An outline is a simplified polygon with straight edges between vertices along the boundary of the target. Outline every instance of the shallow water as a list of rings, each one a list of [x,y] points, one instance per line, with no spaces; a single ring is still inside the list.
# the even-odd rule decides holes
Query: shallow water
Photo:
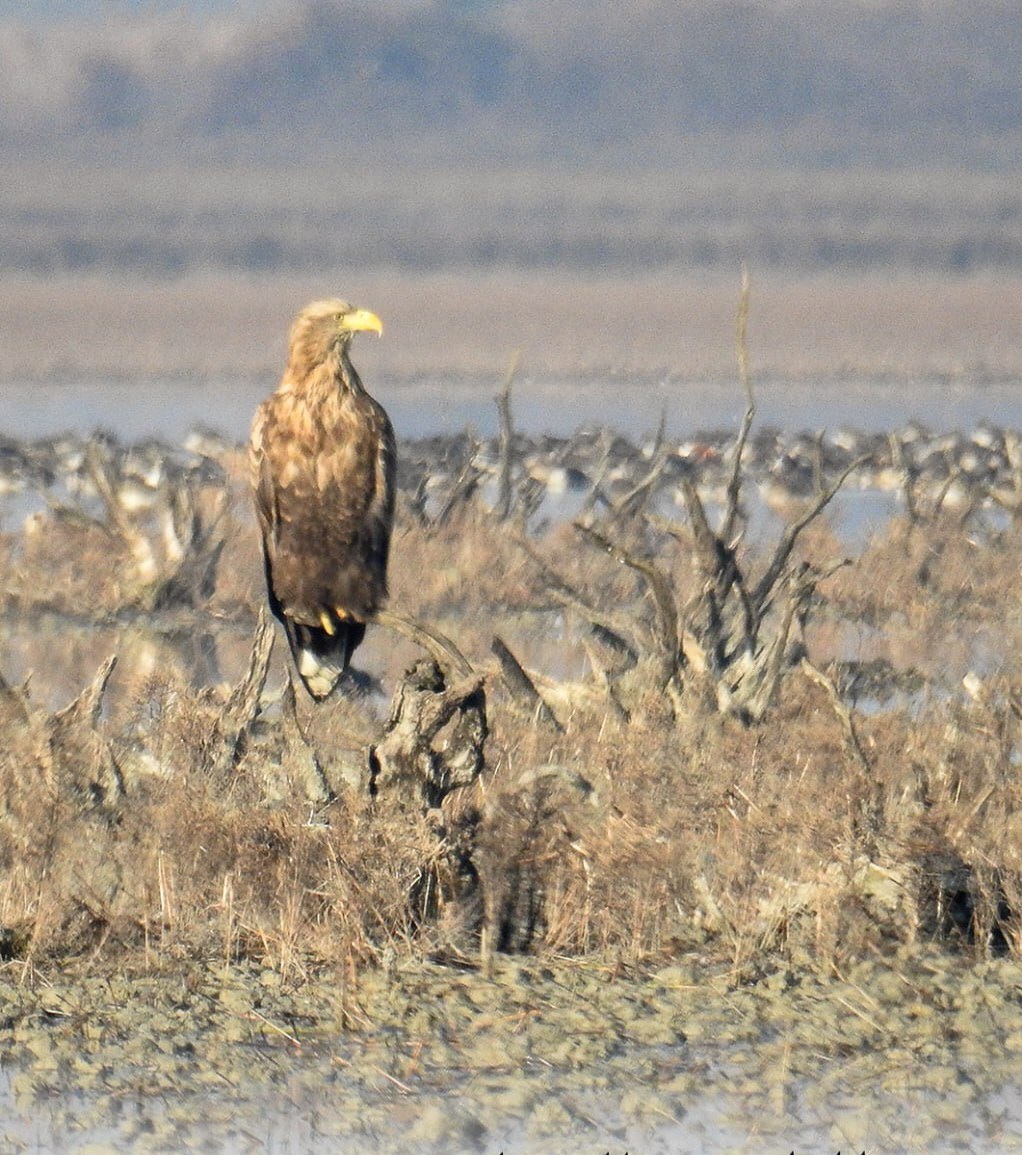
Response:
[[[0,405],[0,433],[18,437],[39,437],[66,431],[87,433],[97,428],[108,429],[124,439],[155,436],[174,442],[199,423],[239,440],[246,437],[253,410],[275,382],[243,379],[232,381],[149,381],[139,384],[111,381],[5,384]],[[937,430],[968,429],[981,421],[1014,428],[1022,423],[1022,384],[1014,379],[903,377],[884,379],[837,375],[828,379],[755,381],[758,427],[776,426],[786,431],[853,428],[869,433],[895,428],[914,420]],[[533,377],[523,375],[512,388],[515,425],[526,432],[568,435],[588,424],[608,425],[632,438],[654,431],[664,413],[668,435],[684,436],[701,430],[737,429],[745,408],[745,397],[736,381],[690,380],[627,376]],[[399,436],[408,438],[461,431],[468,424],[487,437],[498,430],[494,397],[502,383],[495,377],[429,378],[367,383],[389,410]]]
[[[245,438],[250,415],[267,387],[265,383],[241,380],[227,383],[151,382],[140,386],[121,382],[7,385],[0,414],[0,434],[31,439],[66,431],[82,436],[103,427],[124,443],[156,437],[174,446],[197,426],[215,429],[235,443]],[[245,665],[249,622],[232,632],[220,623],[215,631],[201,621],[157,634],[142,622],[119,621],[103,627],[57,617],[50,621],[8,621],[5,675],[19,681],[34,670],[33,685],[38,698],[54,708],[70,700],[110,652],[122,655],[111,696],[125,679],[166,665],[188,674],[198,686],[235,681]],[[925,419],[933,430],[971,429],[983,422],[1011,427],[1018,417],[1021,389],[1009,381],[974,383],[937,378],[889,381],[835,378],[823,383],[766,381],[758,386],[756,431],[772,426],[789,435],[808,429],[852,427],[866,433],[903,428],[912,421]],[[602,424],[638,441],[650,436],[663,414],[668,438],[685,439],[704,432],[737,430],[745,406],[741,392],[734,384],[580,377],[569,380],[524,378],[514,386],[514,420],[525,432],[568,436],[581,428]],[[494,381],[466,378],[450,384],[433,380],[403,381],[381,392],[402,438],[458,433],[471,425],[481,436],[493,436],[497,425]],[[857,486],[849,481],[831,503],[823,518],[849,556],[904,506],[899,492]],[[747,484],[742,492],[749,543],[776,542],[784,526],[783,516],[759,485]],[[41,494],[31,489],[0,498],[0,527],[16,533],[27,515],[46,508]],[[589,492],[548,492],[531,523],[569,521],[579,513]],[[685,517],[680,492],[665,488],[656,498],[656,512],[669,518]],[[577,676],[554,655],[525,653],[523,657],[554,677]],[[952,674],[955,682],[974,666],[982,675],[1000,664],[996,647],[988,660],[980,653]],[[63,660],[57,667],[39,655],[40,639],[51,645],[59,632]],[[850,648],[840,647],[833,656],[859,659],[860,639],[851,638]],[[705,496],[711,522],[720,517],[719,497]],[[490,481],[483,489],[484,500],[495,501],[496,485]]]
[[[202,1151],[230,1155],[628,1155],[736,1155],[740,1152],[866,1152],[887,1155],[984,1155],[1022,1151],[1022,1091],[1010,1082],[982,1093],[949,1096],[919,1070],[898,1076],[865,1074],[857,1061],[823,1060],[814,1076],[761,1080],[749,1072],[747,1047],[666,1050],[635,1048],[635,1079],[619,1076],[603,1091],[572,1089],[570,1077],[537,1064],[501,1082],[447,1071],[407,1081],[380,1079],[372,1090],[346,1091],[335,1058],[300,1059],[282,1084],[260,1089],[257,1085],[221,1090],[183,1086],[173,1093],[127,1095],[111,1099],[66,1088],[26,1103],[11,1069],[0,1070],[0,1140],[4,1150],[36,1155]],[[693,1071],[704,1081],[701,1090],[671,1093],[672,1084],[689,1082]],[[961,1087],[973,1080],[967,1065],[945,1073]],[[252,1063],[280,1066],[280,1057],[253,1052]],[[523,1114],[505,1113],[508,1099],[529,1104]]]

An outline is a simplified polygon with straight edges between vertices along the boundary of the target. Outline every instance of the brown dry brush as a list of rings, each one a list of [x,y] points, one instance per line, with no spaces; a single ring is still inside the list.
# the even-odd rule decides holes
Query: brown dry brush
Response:
[[[28,687],[3,686],[5,731],[12,732],[2,766],[9,868],[0,923],[29,956],[143,942],[147,961],[156,941],[169,949],[212,948],[228,959],[239,950],[257,950],[286,968],[321,940],[333,955],[368,957],[396,937],[404,942],[426,921],[440,922],[445,905],[470,906],[472,817],[443,818],[443,798],[479,775],[487,726],[482,681],[441,633],[390,612],[380,618],[448,665],[432,660],[430,684],[415,685],[416,668],[408,672],[395,698],[395,710],[380,734],[366,731],[320,747],[288,683],[277,718],[266,716],[265,691],[273,634],[264,614],[258,625],[247,670],[235,687],[195,689],[168,669],[121,689],[116,711],[103,719],[103,697],[115,660],[104,663],[90,688],[66,709],[51,712],[33,700]],[[77,508],[52,505],[28,551],[10,542],[7,613],[45,608],[78,624],[150,617],[154,628],[212,628],[219,560],[238,538],[225,477],[218,475],[208,487],[198,471],[176,475],[136,504],[126,499],[125,454],[100,437],[86,445],[85,461],[95,497]],[[372,847],[363,854],[332,832],[361,830]],[[64,549],[67,573],[48,564]],[[363,865],[386,859],[380,879]],[[78,844],[89,847],[88,869],[79,861]],[[95,574],[111,574],[109,585],[97,589]],[[401,844],[380,852],[391,836]]]
[[[204,457],[183,462],[166,446],[125,447],[98,433],[81,446],[81,467],[66,480],[38,487],[41,507],[26,520],[23,534],[6,538],[7,568],[3,593],[4,609],[29,613],[39,608],[87,620],[134,611],[144,615],[162,611],[206,608],[223,600],[225,590],[233,592],[230,577],[224,582],[221,568],[225,556],[235,562],[239,540],[249,531],[244,517],[235,516],[235,492],[225,468]]]
[[[632,682],[613,668],[577,687],[540,674],[527,659],[539,627],[528,597],[564,604],[521,547],[505,539],[511,586],[469,581],[457,646],[427,622],[440,618],[455,633],[446,584],[421,588],[414,618],[382,620],[427,653],[397,685],[391,717],[376,724],[357,700],[342,700],[323,712],[285,697],[277,714],[264,697],[270,627],[261,627],[250,666],[231,688],[194,688],[169,671],[121,688],[129,700],[115,711],[102,710],[109,663],[71,706],[50,712],[17,685],[1,689],[0,950],[39,965],[52,955],[129,959],[154,967],[190,959],[257,960],[295,978],[322,963],[358,968],[395,951],[469,957],[481,927],[493,949],[609,956],[630,963],[693,949],[731,959],[740,973],[780,953],[840,960],[931,937],[971,951],[1018,950],[1021,667],[985,683],[977,697],[863,714],[852,708],[826,666],[784,665],[784,691],[754,727],[684,688],[675,703],[642,667],[642,649],[668,602],[647,612],[644,635],[619,607],[644,604],[648,575],[576,540],[577,597],[587,599],[586,622],[627,642],[588,642],[607,667],[633,647]],[[1011,541],[977,552],[943,524],[944,558],[960,555],[974,596],[957,604],[963,613],[990,614],[1007,590]],[[477,510],[454,524],[408,530],[438,555],[455,553],[484,570],[493,553],[492,522]],[[855,615],[854,595],[877,601],[883,583],[908,591],[918,554],[889,551],[872,587],[847,566],[828,578],[828,603]],[[947,570],[912,594],[926,616],[966,577]],[[651,567],[674,577],[686,554],[676,535],[664,535]],[[616,606],[599,611],[599,593],[614,588]]]
[[[690,523],[684,527],[642,514],[663,465],[656,448],[648,473],[601,518],[575,524],[577,536],[616,564],[586,575],[575,550],[572,576],[523,536],[519,544],[535,563],[542,600],[575,613],[590,631],[593,684],[564,691],[527,672],[500,636],[492,645],[506,689],[536,729],[585,736],[587,755],[603,767],[613,731],[624,728],[635,767],[598,788],[595,768],[561,764],[556,741],[520,773],[506,777],[491,797],[491,828],[501,830],[502,869],[490,864],[489,927],[500,947],[544,946],[553,950],[624,949],[625,905],[632,911],[630,949],[639,954],[690,940],[697,927],[732,950],[736,963],[796,942],[828,955],[850,954],[920,937],[939,937],[984,952],[1017,948],[1018,870],[1010,836],[963,844],[960,814],[935,816],[905,751],[913,736],[940,724],[943,703],[922,719],[897,714],[884,725],[859,715],[837,686],[838,661],[827,672],[808,659],[804,632],[821,605],[819,589],[846,569],[845,589],[862,581],[861,566],[798,554],[798,543],[860,461],[854,462],[788,525],[755,572],[752,551],[741,552],[742,453],[755,413],[744,363],[745,288],[737,338],[749,405],[738,438],[721,526],[712,530],[697,488],[687,477],[680,484]],[[705,746],[710,733],[720,754],[704,771],[715,785],[727,771],[722,748],[755,745],[756,774],[750,783],[739,769],[723,794],[699,781],[679,805],[675,795],[645,820],[639,816],[657,770],[656,760],[668,719],[675,729],[662,756],[676,763],[675,744]],[[977,552],[968,516],[941,517],[954,470],[924,519],[918,502],[906,503],[912,539],[929,526],[927,557],[944,592],[932,609],[935,620],[953,607],[975,611],[981,577],[942,565],[945,553]],[[1011,780],[1003,775],[968,812],[970,822],[995,799],[1001,827],[1013,831],[1019,798]],[[880,581],[912,581],[923,577],[910,549],[891,567],[871,570]],[[691,829],[692,813],[713,814],[718,837],[711,851],[705,830]],[[1022,754],[1013,722],[1000,757],[1017,763]],[[680,544],[696,572],[687,585],[670,550]],[[765,729],[754,735],[730,730],[728,718]],[[653,757],[634,757],[639,732]],[[502,397],[502,428],[510,426],[507,387]],[[684,854],[684,831],[702,853]],[[970,731],[964,738],[972,751],[980,735]],[[906,595],[901,610],[920,600]]]
[[[52,956],[127,956],[148,967],[195,957],[230,962],[250,957],[295,977],[317,961],[359,966],[414,940],[426,915],[436,920],[445,895],[464,879],[449,877],[466,853],[439,830],[444,792],[476,775],[462,739],[449,736],[432,769],[447,755],[458,771],[442,774],[425,808],[406,792],[402,807],[379,806],[370,791],[310,789],[304,734],[282,722],[267,725],[261,703],[273,633],[263,618],[247,674],[229,694],[194,690],[172,676],[153,676],[138,688],[118,730],[100,720],[102,696],[114,662],[104,663],[93,684],[68,708],[52,713],[35,705],[27,687],[0,686],[0,720],[6,740],[0,762],[2,788],[0,918],[7,953],[33,965]],[[425,731],[412,755],[381,740],[375,751],[377,774],[399,774],[403,757],[422,758]],[[448,702],[448,721],[464,726],[473,712]],[[475,725],[482,722],[476,678]]]
[[[216,583],[216,573],[225,542],[220,526],[229,506],[228,491],[219,474],[208,478],[201,468],[177,471],[172,484],[162,486],[142,513],[131,513],[122,496],[127,479],[122,471],[123,459],[102,452],[95,438],[86,448],[87,473],[102,504],[104,519],[101,523],[131,559],[123,581],[132,601],[147,609],[155,610],[179,605],[194,606],[209,600]]]

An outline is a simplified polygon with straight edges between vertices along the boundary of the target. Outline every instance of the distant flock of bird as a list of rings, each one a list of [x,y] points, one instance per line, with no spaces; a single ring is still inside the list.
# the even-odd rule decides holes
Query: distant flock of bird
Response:
[[[867,458],[845,484],[852,489],[899,493],[912,478],[934,496],[954,482],[946,500],[948,507],[997,504],[1012,510],[1019,464],[1007,447],[1019,435],[982,424],[968,433],[934,434],[912,423],[892,433],[866,435],[846,429],[818,436],[767,431],[749,440],[744,457],[745,474],[764,498],[774,492],[779,503],[806,499],[858,458]],[[118,499],[128,515],[140,515],[160,505],[187,478],[209,486],[228,486],[237,469],[241,446],[217,431],[196,427],[176,446],[154,437],[125,445],[109,432],[98,432],[86,437],[70,434],[34,439],[16,439],[0,435],[0,498],[37,497],[30,507],[54,510],[84,505],[97,495],[86,454],[97,450],[118,479]],[[608,502],[633,488],[649,468],[653,441],[635,441],[601,427],[586,427],[566,436],[516,434],[514,448],[516,482],[542,487],[543,509],[557,511],[557,500],[566,494],[589,494],[595,486]],[[395,488],[409,498],[421,491],[442,498],[469,464],[480,472],[484,493],[495,483],[500,462],[497,437],[479,439],[465,433],[401,441]],[[736,438],[732,432],[710,431],[668,443],[668,462],[656,484],[657,498],[673,498],[682,473],[692,477],[705,497],[724,496]],[[0,518],[9,532],[17,503],[0,504]]]
[[[819,435],[764,432],[750,439],[744,455],[744,473],[768,504],[781,508],[812,497],[819,485],[831,482],[854,460],[866,458],[845,483],[849,489],[899,494],[912,480],[933,498],[944,492],[947,509],[997,505],[1012,511],[1022,500],[1015,495],[1020,465],[1013,448],[1020,435],[983,424],[966,433],[934,434],[914,423],[887,434],[867,434],[844,430]],[[168,502],[174,490],[187,480],[210,486],[229,486],[237,473],[242,447],[217,431],[196,426],[176,446],[154,437],[125,445],[108,432],[27,439],[0,436],[0,523],[10,533],[13,515],[39,522],[41,512],[87,508],[98,495],[88,462],[89,451],[98,452],[117,478],[117,497],[127,515],[139,516]],[[513,456],[516,484],[541,491],[540,512],[556,517],[562,497],[597,493],[597,502],[608,502],[631,490],[649,469],[654,441],[635,441],[601,427],[587,427],[567,436],[516,434]],[[409,500],[425,493],[436,509],[469,465],[479,473],[481,493],[492,496],[500,463],[497,437],[478,439],[467,433],[401,441],[395,488]],[[723,498],[735,447],[734,432],[709,431],[667,443],[667,462],[657,481],[652,505],[674,502],[682,473],[693,478],[705,499]]]
[[[813,496],[820,484],[829,484],[853,461],[866,458],[845,483],[849,490],[900,494],[910,482],[932,498],[943,494],[947,509],[996,505],[1011,511],[1022,503],[1022,495],[1016,496],[1021,464],[1013,448],[1022,436],[983,424],[966,433],[934,434],[913,423],[888,434],[866,434],[845,430],[817,435],[765,431],[750,439],[744,455],[744,474],[768,505],[781,511]],[[29,517],[34,525],[48,512],[88,508],[98,497],[87,456],[96,451],[117,479],[117,497],[126,514],[140,517],[168,502],[174,490],[185,482],[227,487],[238,474],[242,447],[217,431],[196,426],[175,446],[154,437],[125,445],[106,431],[86,437],[70,434],[27,440],[0,436],[0,524],[11,532],[13,517]],[[596,502],[609,504],[633,488],[650,468],[654,440],[636,441],[601,427],[587,427],[567,436],[516,434],[512,453],[516,485],[539,492],[541,517],[557,518],[564,498],[596,495]],[[479,475],[479,491],[491,501],[499,469],[499,440],[462,433],[401,441],[398,449],[397,492],[437,509],[469,466]],[[675,502],[682,473],[694,479],[705,500],[723,499],[735,447],[734,432],[710,431],[666,443],[666,463],[656,482],[652,505],[659,508]]]

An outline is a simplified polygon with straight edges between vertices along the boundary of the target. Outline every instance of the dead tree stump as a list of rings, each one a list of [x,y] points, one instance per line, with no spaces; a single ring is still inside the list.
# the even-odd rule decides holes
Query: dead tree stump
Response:
[[[408,897],[417,923],[440,921],[455,943],[466,933],[475,933],[481,922],[482,907],[478,875],[473,860],[478,815],[472,807],[453,813],[442,805],[450,793],[473,784],[484,766],[483,746],[488,733],[483,675],[475,673],[465,674],[452,684],[434,658],[418,659],[406,672],[394,696],[390,715],[382,738],[368,748],[369,790],[374,806],[392,813],[412,815],[427,822],[433,844]]]
[[[474,781],[483,767],[483,746],[487,733],[483,676],[471,674],[450,686],[435,659],[419,659],[407,670],[395,694],[383,738],[369,748],[370,795],[425,812],[440,807],[447,794]]]

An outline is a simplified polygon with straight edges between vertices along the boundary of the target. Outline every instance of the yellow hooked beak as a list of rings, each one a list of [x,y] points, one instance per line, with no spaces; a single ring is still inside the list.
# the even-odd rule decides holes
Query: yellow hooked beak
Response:
[[[339,326],[342,332],[373,331],[382,336],[383,328],[382,321],[373,313],[365,309],[356,309],[342,315],[339,322]]]

